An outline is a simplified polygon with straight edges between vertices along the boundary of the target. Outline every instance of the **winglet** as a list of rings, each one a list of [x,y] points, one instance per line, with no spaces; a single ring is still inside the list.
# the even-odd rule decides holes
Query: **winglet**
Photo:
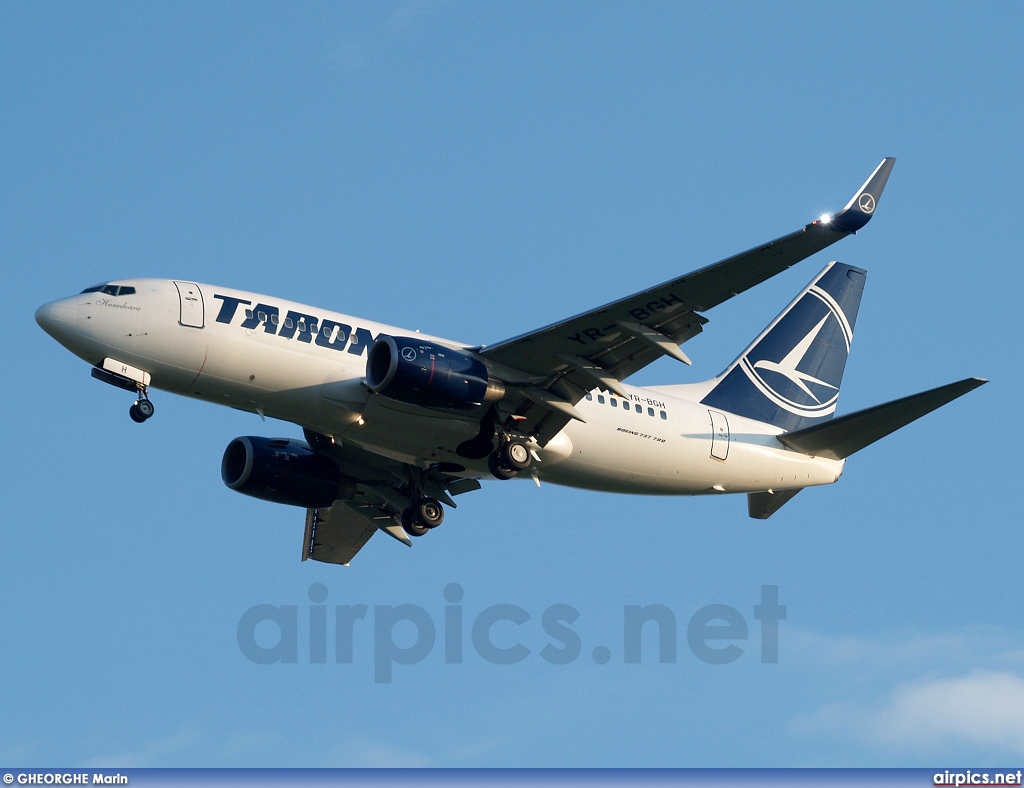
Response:
[[[828,219],[821,220],[822,223],[839,232],[854,233],[867,224],[874,212],[896,160],[894,157],[886,157],[875,170],[860,189],[840,212]]]

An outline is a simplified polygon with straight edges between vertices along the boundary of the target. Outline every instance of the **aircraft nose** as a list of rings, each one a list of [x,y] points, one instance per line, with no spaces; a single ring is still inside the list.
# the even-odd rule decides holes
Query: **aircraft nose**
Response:
[[[40,327],[55,339],[62,344],[66,344],[77,332],[78,306],[76,298],[67,298],[48,303],[40,307],[35,314],[35,318]]]

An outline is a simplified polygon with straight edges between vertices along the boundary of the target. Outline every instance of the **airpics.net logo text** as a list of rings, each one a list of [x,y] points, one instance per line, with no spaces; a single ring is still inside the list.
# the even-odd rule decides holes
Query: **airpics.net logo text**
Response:
[[[474,657],[494,665],[514,665],[535,657],[551,665],[568,665],[585,656],[582,613],[570,604],[550,604],[537,616],[522,606],[506,602],[476,609],[467,603],[464,587],[454,581],[443,588],[439,615],[420,605],[327,604],[329,593],[326,586],[316,582],[307,589],[310,602],[301,613],[299,604],[256,604],[244,611],[237,624],[236,635],[240,652],[253,663],[264,665],[299,663],[350,665],[363,657],[372,658],[375,683],[392,683],[396,665],[409,666],[425,662],[436,650],[443,653],[443,664],[460,664]],[[681,636],[693,658],[709,665],[728,665],[754,650],[761,663],[775,664],[779,657],[779,622],[786,619],[786,606],[780,604],[778,585],[761,585],[759,601],[751,606],[756,634],[742,611],[727,604],[704,604],[687,617],[679,617],[671,607],[661,604],[625,604],[615,625],[618,634],[607,638],[588,637],[588,657],[600,666],[619,659],[623,664],[651,663],[676,664]]]

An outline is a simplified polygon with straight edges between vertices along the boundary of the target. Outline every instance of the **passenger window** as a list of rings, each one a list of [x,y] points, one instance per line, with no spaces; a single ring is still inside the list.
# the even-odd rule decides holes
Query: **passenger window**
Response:
[[[648,415],[651,417],[655,416],[653,408],[648,407]]]
[[[245,317],[250,320],[252,319],[253,315],[253,310],[249,309],[245,309]]]
[[[262,310],[257,313],[257,317],[260,323],[265,323],[267,320],[267,314]]]
[[[610,401],[610,405],[613,407],[617,407],[617,400],[616,400],[613,398],[611,398]]]
[[[291,329],[293,326],[293,322],[291,318],[290,317],[286,317],[284,321],[284,327],[287,329]]]
[[[585,396],[585,398],[587,401],[591,401],[594,399],[593,398],[592,394],[588,392]]]
[[[642,413],[643,410],[641,405],[637,404],[634,405],[635,409],[637,413]]]
[[[661,411],[660,412],[660,417],[663,421],[667,419],[667,415],[665,411],[663,410]]]
[[[605,398],[604,396],[599,394],[597,399],[599,404],[605,404]]]
[[[271,315],[271,323],[276,326],[279,322],[279,316],[276,312]]]

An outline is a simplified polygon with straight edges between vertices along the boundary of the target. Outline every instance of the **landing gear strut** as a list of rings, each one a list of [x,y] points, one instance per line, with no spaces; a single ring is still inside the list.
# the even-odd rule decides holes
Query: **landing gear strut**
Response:
[[[155,409],[153,404],[148,398],[145,388],[139,388],[139,397],[134,404],[130,407],[129,412],[131,419],[137,423],[142,423],[153,416]]]

